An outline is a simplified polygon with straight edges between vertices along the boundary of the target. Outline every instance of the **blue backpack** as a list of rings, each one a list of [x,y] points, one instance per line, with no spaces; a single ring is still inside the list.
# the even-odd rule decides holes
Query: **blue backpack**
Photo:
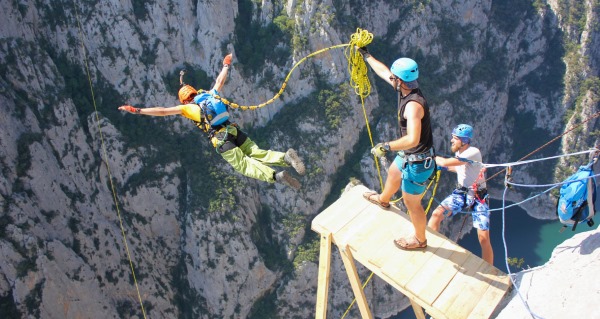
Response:
[[[205,117],[207,122],[212,126],[218,126],[226,122],[229,118],[229,114],[227,106],[221,101],[215,98],[209,93],[204,92],[204,93],[199,94],[194,97],[194,102],[200,106]],[[213,90],[211,93],[217,94],[217,92]]]
[[[596,189],[594,174],[592,167],[597,159],[596,157],[590,164],[580,167],[577,172],[568,178],[560,188],[560,196],[557,205],[557,213],[560,220],[563,225],[561,232],[568,226],[572,226],[573,232],[579,222],[586,222],[591,228],[594,224],[593,217],[595,215]]]

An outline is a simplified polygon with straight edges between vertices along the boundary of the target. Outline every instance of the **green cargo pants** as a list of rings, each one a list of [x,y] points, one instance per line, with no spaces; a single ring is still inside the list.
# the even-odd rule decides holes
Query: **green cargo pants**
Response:
[[[270,183],[275,183],[274,175],[276,171],[267,165],[278,166],[289,166],[284,160],[285,153],[281,152],[260,149],[244,132],[234,125],[230,125],[216,133],[212,140],[213,144],[216,148],[218,153],[238,172],[246,176]]]

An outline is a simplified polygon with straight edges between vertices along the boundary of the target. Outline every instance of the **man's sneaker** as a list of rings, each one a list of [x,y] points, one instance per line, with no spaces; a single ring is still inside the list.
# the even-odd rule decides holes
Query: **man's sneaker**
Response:
[[[296,189],[300,189],[301,185],[299,181],[292,176],[286,171],[281,171],[275,174],[275,181],[286,185]]]
[[[304,175],[305,173],[305,166],[302,160],[294,149],[288,149],[284,157],[284,161],[295,169],[299,175]]]

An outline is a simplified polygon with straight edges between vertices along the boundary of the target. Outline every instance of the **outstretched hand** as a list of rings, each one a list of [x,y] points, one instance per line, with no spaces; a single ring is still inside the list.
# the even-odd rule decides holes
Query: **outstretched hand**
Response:
[[[226,66],[224,65],[230,66],[232,62],[232,53],[231,53],[227,55],[226,55],[223,60],[223,65]]]
[[[140,113],[141,109],[140,108],[136,108],[130,105],[123,105],[118,108],[119,110],[124,111],[135,114]]]

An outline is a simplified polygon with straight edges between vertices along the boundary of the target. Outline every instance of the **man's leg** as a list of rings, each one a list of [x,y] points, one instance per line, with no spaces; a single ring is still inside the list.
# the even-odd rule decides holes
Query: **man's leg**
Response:
[[[395,160],[390,166],[388,171],[388,175],[386,180],[384,189],[380,196],[380,201],[385,203],[389,203],[394,194],[398,191],[401,185],[402,178],[402,174]]]
[[[491,244],[490,238],[490,234],[489,230],[481,230],[477,229],[478,239],[482,249],[482,259],[489,263],[491,265],[493,265],[493,250]]]
[[[490,239],[490,215],[488,205],[484,202],[475,201],[474,205],[473,220],[473,226],[477,229],[478,239],[480,243],[482,250],[482,258],[491,265],[493,265],[493,252]]]
[[[415,232],[416,239],[420,242],[426,242],[426,231],[427,217],[421,203],[421,194],[416,195],[410,194],[403,191],[403,200],[410,214],[410,216]]]
[[[428,223],[429,227],[438,232],[442,220],[447,216],[453,216],[461,211],[465,205],[464,201],[465,197],[463,195],[457,194],[454,192],[446,197],[434,211]]]
[[[446,208],[441,205],[435,209],[430,218],[427,225],[431,228],[436,231],[439,231],[440,225],[442,221],[444,218],[444,214],[447,210],[447,208]]]
[[[244,154],[266,165],[288,166],[284,159],[285,153],[276,151],[268,150],[263,150],[253,141],[241,130],[237,129],[236,145],[242,150]]]
[[[232,145],[230,149],[220,153],[221,156],[238,172],[246,176],[271,183],[275,183],[275,170],[249,157],[245,156],[241,149]],[[228,143],[224,144],[225,148]]]
[[[395,244],[402,249],[421,249],[427,247],[426,234],[427,217],[421,203],[422,195],[426,188],[427,181],[433,172],[433,166],[426,167],[422,164],[416,164],[410,163],[402,168],[402,179],[401,183],[404,202],[408,210],[415,232],[414,237],[402,238],[395,241]]]

